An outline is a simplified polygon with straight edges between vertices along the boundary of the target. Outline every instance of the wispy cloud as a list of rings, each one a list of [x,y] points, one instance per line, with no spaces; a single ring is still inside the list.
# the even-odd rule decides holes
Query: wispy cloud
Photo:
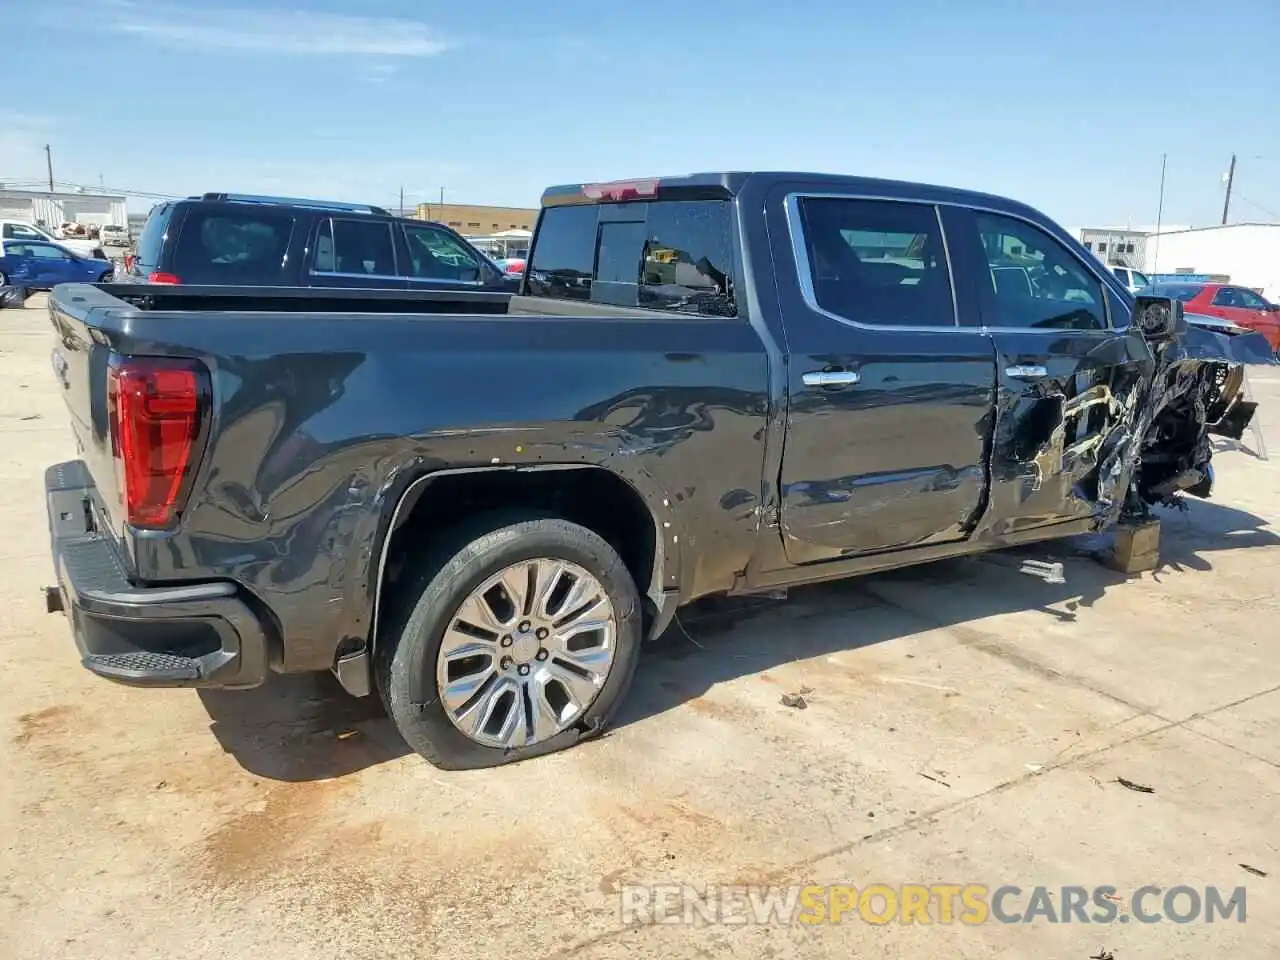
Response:
[[[380,84],[385,83],[397,74],[399,68],[394,63],[374,63],[366,66],[362,73],[363,78],[368,82]]]
[[[437,56],[453,45],[429,25],[414,19],[317,13],[297,10],[236,8],[192,9],[169,5],[138,5],[116,2],[103,7],[104,25],[110,31],[162,43],[202,49],[299,56],[368,56],[418,58]]]

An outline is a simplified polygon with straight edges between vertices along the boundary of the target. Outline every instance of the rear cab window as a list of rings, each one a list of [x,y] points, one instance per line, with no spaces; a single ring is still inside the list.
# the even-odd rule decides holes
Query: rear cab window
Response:
[[[171,270],[187,283],[266,285],[287,285],[286,269],[288,252],[297,219],[292,213],[274,209],[230,209],[224,206],[206,208],[197,206],[187,210],[173,253]],[[140,250],[140,259],[147,263]]]
[[[644,308],[702,317],[737,317],[736,278],[730,203],[725,200],[656,200],[546,207],[542,213],[528,271],[528,295]]]

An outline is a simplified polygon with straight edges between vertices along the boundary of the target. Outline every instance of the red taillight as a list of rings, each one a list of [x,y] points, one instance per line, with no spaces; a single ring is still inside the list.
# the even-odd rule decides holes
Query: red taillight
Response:
[[[205,374],[189,362],[154,358],[124,358],[111,365],[108,381],[108,400],[113,454],[116,460],[121,500],[130,525],[157,528],[168,526],[176,516],[184,482],[194,467],[194,448],[202,423]]]
[[[582,185],[582,191],[585,196],[595,201],[620,201],[632,199],[656,197],[659,185],[658,179]]]
[[[175,285],[181,284],[178,276],[174,274],[165,272],[156,271],[149,274],[148,279],[148,283]]]

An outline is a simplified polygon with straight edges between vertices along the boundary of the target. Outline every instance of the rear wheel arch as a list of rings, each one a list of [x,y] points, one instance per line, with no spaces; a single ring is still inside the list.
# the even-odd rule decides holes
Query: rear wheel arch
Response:
[[[620,553],[645,603],[647,620],[663,607],[662,595],[680,587],[679,543],[670,498],[644,479],[638,484],[603,466],[578,464],[545,464],[531,469],[491,467],[449,469],[422,474],[404,485],[380,532],[371,555],[369,593],[372,601],[366,637],[369,650],[375,648],[389,597],[397,582],[404,550],[418,551],[429,548],[431,532],[442,532],[481,514],[499,512],[512,517],[556,517],[576,523],[600,535]]]

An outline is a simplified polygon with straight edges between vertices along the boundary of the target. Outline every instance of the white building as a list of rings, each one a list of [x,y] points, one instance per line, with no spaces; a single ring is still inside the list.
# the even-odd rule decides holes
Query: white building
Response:
[[[1124,266],[1141,270],[1145,261],[1149,237],[1157,231],[1153,226],[1132,226],[1083,227],[1070,231],[1105,264]],[[1184,226],[1169,225],[1162,230],[1166,233],[1189,229]]]
[[[100,226],[108,224],[127,225],[127,209],[125,196],[74,191],[70,192],[51,192],[0,188],[0,219],[15,219],[33,223],[43,222],[44,226],[53,229],[66,222]]]
[[[1280,223],[1241,223],[1161,232],[1146,239],[1142,269],[1149,274],[1205,274],[1227,276],[1230,283],[1257,290],[1270,301],[1280,300]]]

